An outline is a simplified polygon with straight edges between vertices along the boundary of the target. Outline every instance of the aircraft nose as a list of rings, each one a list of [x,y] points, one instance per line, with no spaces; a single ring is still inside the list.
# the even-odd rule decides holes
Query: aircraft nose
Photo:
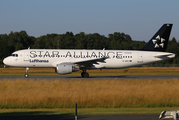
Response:
[[[4,58],[3,62],[6,66],[9,62],[7,61],[10,61],[6,58]]]

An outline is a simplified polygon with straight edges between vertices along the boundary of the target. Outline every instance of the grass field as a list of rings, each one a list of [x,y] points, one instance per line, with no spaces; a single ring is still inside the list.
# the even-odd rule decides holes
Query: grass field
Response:
[[[179,79],[157,80],[148,79],[142,80],[143,79],[137,80],[99,80],[93,80],[87,81],[79,80],[61,81],[57,80],[49,81],[45,80],[40,81],[26,80],[11,80],[5,79],[0,81],[0,116],[17,115],[21,116],[22,114],[27,115],[44,115],[54,114],[63,115],[70,115],[74,113],[74,107],[75,103],[78,103],[79,113],[80,115],[117,114],[158,114],[164,110],[168,110],[177,109],[179,106]],[[110,70],[97,70],[89,71],[90,74],[98,75],[133,74],[178,74],[179,68],[171,67],[173,68],[161,68],[135,67],[137,68]],[[0,68],[0,75],[10,75],[14,74],[23,75],[26,69],[18,68]],[[44,74],[57,75],[54,73],[54,69],[30,69],[30,74],[38,74],[42,75]],[[75,75],[81,72],[76,72],[72,74]]]
[[[27,80],[4,80],[0,81],[0,109],[13,108],[28,108],[32,109],[37,108],[74,108],[74,103],[78,103],[79,108],[142,108],[165,107],[178,107],[179,105],[179,89],[178,84],[179,86],[179,79],[163,80],[99,80],[101,81],[95,80],[85,81],[81,80],[59,81],[60,80],[46,81],[39,81]]]

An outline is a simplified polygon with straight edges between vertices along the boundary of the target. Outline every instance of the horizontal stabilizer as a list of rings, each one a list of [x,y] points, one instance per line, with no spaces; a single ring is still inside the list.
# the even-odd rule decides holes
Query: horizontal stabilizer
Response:
[[[154,57],[164,57],[171,56],[175,56],[175,54],[171,53],[164,53],[160,54],[154,55]]]

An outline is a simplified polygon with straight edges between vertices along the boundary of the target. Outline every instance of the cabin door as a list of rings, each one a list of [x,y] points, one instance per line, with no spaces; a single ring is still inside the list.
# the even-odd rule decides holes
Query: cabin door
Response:
[[[143,63],[143,54],[142,53],[138,53],[138,63]]]
[[[25,51],[24,54],[24,61],[29,61],[29,50],[27,51]]]

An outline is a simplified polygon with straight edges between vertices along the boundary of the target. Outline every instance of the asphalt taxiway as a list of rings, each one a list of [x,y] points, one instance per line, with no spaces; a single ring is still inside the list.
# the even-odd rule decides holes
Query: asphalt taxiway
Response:
[[[179,75],[127,75],[111,76],[102,76],[98,75],[94,76],[92,75],[88,78],[82,78],[81,76],[75,75],[51,75],[53,76],[47,75],[31,75],[27,78],[26,78],[23,76],[0,76],[0,80],[7,80],[5,79],[12,80],[22,79],[33,80],[124,80],[135,79],[133,80],[142,79],[158,79],[162,80],[169,79],[179,78]]]
[[[78,120],[159,120],[159,115],[104,115],[102,116],[78,116]],[[67,117],[60,116],[56,115],[58,116],[44,116],[28,117],[0,117],[1,120],[13,120],[11,119],[16,120],[53,120],[51,119],[56,120],[75,120],[75,117],[73,116],[65,116]]]

